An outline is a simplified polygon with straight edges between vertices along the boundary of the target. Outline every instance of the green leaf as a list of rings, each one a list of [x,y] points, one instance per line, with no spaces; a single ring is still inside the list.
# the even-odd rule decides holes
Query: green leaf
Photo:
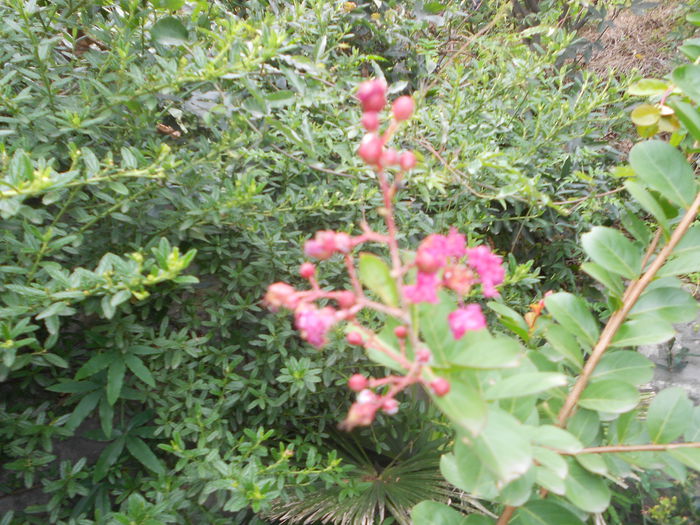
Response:
[[[493,499],[497,497],[498,493],[494,476],[485,466],[474,453],[472,449],[463,444],[458,440],[455,445],[455,454],[443,454],[440,460],[440,470],[443,477],[454,486],[476,497],[487,499]]]
[[[617,351],[609,351],[604,355],[595,369],[591,376],[591,382],[606,380],[616,380],[635,385],[646,383],[652,379],[654,364],[644,356],[634,351],[619,350]]]
[[[114,413],[114,409],[112,405],[110,405],[105,396],[102,396],[100,400],[99,409],[99,413],[100,425],[103,432],[108,439],[112,436]]]
[[[110,364],[107,375],[107,381],[106,390],[107,400],[112,406],[118,399],[122,389],[125,371],[125,363],[122,361],[115,361]]]
[[[607,270],[602,266],[593,262],[587,262],[582,264],[580,268],[589,275],[605,286],[614,296],[619,297],[623,294],[624,290],[623,282],[619,276]]]
[[[673,449],[668,452],[671,456],[685,465],[695,470],[700,471],[700,448],[679,448],[677,449]]]
[[[647,317],[651,315],[659,316],[662,319],[671,323],[679,323],[690,322],[696,318],[698,309],[698,302],[690,293],[683,289],[673,288],[657,288],[647,291],[642,295],[628,315],[632,318],[643,316]]]
[[[535,476],[535,482],[542,487],[552,493],[563,496],[565,493],[565,487],[564,480],[553,472],[551,469],[541,466],[534,466]]]
[[[700,12],[692,12],[694,13],[690,13],[686,16],[686,20],[691,23],[695,25],[700,25]]]
[[[288,90],[281,90],[269,94],[265,97],[268,106],[272,108],[276,108],[285,107],[295,101],[296,95],[294,91]]]
[[[141,359],[132,354],[128,354],[130,355],[125,356],[125,362],[129,369],[140,379],[145,383],[151,387],[155,387],[155,381],[150,371],[143,363]]]
[[[583,525],[585,523],[569,510],[550,500],[533,500],[518,509],[511,520],[511,525]]]
[[[68,368],[69,364],[61,357],[55,354],[49,353],[41,354],[42,358],[52,365],[57,366],[61,368]]]
[[[672,252],[671,257],[658,272],[658,276],[683,275],[694,272],[700,271],[700,225],[695,225],[689,229]]]
[[[700,66],[693,64],[685,64],[674,69],[671,75],[672,81],[687,95],[696,103],[700,104]]]
[[[608,471],[608,468],[601,454],[581,454],[575,456],[576,461],[587,470],[592,473],[600,475],[607,475]]]
[[[631,347],[648,344],[656,344],[664,342],[672,338],[675,334],[675,330],[671,324],[656,317],[650,320],[648,319],[633,319],[622,324],[610,344],[611,347]]]
[[[157,474],[164,474],[165,470],[162,464],[143,440],[137,437],[131,436],[126,438],[126,445],[131,455],[146,467]]]
[[[604,480],[598,476],[590,473],[573,461],[569,461],[569,476],[565,479],[566,496],[575,506],[587,512],[602,512],[610,505],[611,493]]]
[[[576,371],[581,370],[583,363],[583,356],[579,344],[574,336],[562,326],[554,323],[548,323],[544,330],[544,334],[547,341],[556,352],[563,357],[566,362]]]
[[[478,435],[483,429],[486,423],[487,411],[487,406],[478,389],[478,382],[471,372],[465,372],[450,374],[445,377],[451,384],[450,392],[444,396],[440,397],[432,395],[433,401],[438,407],[451,421],[456,427],[473,435]]]
[[[117,358],[117,354],[114,352],[110,352],[106,353],[101,353],[94,356],[87,361],[76,373],[75,380],[80,380],[91,376],[106,368]]]
[[[532,496],[532,492],[536,479],[536,474],[533,466],[523,475],[505,485],[501,490],[497,501],[503,504],[518,507],[524,505]]]
[[[533,447],[533,454],[535,459],[538,463],[554,473],[558,477],[563,480],[568,475],[568,464],[559,454],[549,449],[538,447]]]
[[[548,296],[545,300],[545,305],[556,321],[566,329],[577,337],[581,343],[585,344],[590,347],[594,345],[598,338],[599,334],[599,328],[598,323],[589,310],[585,302],[580,298],[569,293],[561,292]]]
[[[635,145],[630,152],[629,157],[630,163],[640,179],[650,187],[656,190],[673,203],[687,208],[691,205],[697,191],[693,170],[682,152],[665,142],[658,140],[650,140]]]
[[[186,0],[152,0],[154,7],[167,10],[171,10],[171,11],[180,9],[184,4]]]
[[[362,284],[377,295],[384,303],[390,306],[397,307],[399,303],[399,298],[396,282],[391,276],[389,267],[380,257],[367,253],[361,253],[359,257],[359,277]]]
[[[641,104],[634,109],[631,114],[631,119],[637,126],[652,126],[658,122],[661,117],[661,112],[658,107],[648,104]]]
[[[594,227],[591,231],[581,236],[581,243],[587,255],[606,270],[630,279],[636,278],[641,270],[642,251],[631,241],[620,232],[614,229],[605,227]]]
[[[537,427],[531,427],[532,443],[560,451],[574,453],[578,452],[584,448],[580,440],[568,431],[552,425],[544,425]]]
[[[522,397],[543,392],[552,388],[563,386],[567,384],[567,377],[561,373],[543,372],[535,372],[533,373],[522,373],[511,376],[501,380],[486,390],[485,397],[488,400],[492,400],[516,397]]]
[[[687,442],[696,442],[700,441],[700,406],[695,406],[693,409],[693,415],[690,423],[688,428],[684,434],[684,440]]]
[[[72,413],[66,424],[66,427],[71,430],[75,430],[94,409],[102,396],[102,391],[90,393],[81,398]]]
[[[662,95],[667,90],[669,86],[667,82],[661,80],[650,78],[644,78],[630,85],[628,89],[629,94],[635,96],[643,96],[645,97],[657,95]]]
[[[684,433],[692,421],[693,411],[693,405],[688,398],[685,390],[679,387],[671,387],[663,390],[656,395],[651,402],[647,414],[647,426],[652,443],[668,443],[676,439]]]
[[[98,482],[106,476],[110,468],[118,459],[125,445],[125,438],[122,436],[111,443],[104,449],[97,461],[93,475],[93,482]]]
[[[486,305],[495,312],[499,317],[499,319],[504,326],[526,341],[529,339],[529,328],[523,317],[513,309],[501,303],[490,301]]]
[[[413,507],[411,513],[412,523],[430,525],[475,525],[480,522],[468,522],[467,517],[456,510],[444,504],[433,501],[424,501]],[[481,522],[485,525],[495,523],[490,519],[485,517],[486,521]]]
[[[581,407],[606,413],[624,413],[634,408],[639,403],[639,393],[636,388],[629,384],[620,382],[616,380],[602,380],[597,382],[589,384],[584,390],[580,398],[578,403]]]
[[[676,115],[682,124],[694,139],[700,141],[700,113],[697,108],[683,101],[677,100],[669,104],[674,110]]]
[[[669,218],[664,209],[658,201],[642,184],[629,180],[624,183],[626,189],[638,202],[644,209],[652,215],[665,230],[668,230],[669,226]]]
[[[481,330],[482,334],[475,332],[468,333],[460,340],[459,353],[451,357],[451,363],[458,366],[480,369],[503,368],[511,368],[519,365],[524,355],[521,346],[516,340],[506,337],[491,337],[486,330]],[[472,345],[468,343],[474,341]]]
[[[492,408],[488,412],[487,423],[482,433],[473,440],[472,449],[485,465],[496,477],[498,483],[507,483],[516,479],[526,473],[532,465],[532,448],[529,442],[529,438],[523,428],[521,423],[511,415],[498,409]]]
[[[48,387],[45,390],[61,393],[85,393],[93,391],[100,387],[96,383],[85,381],[64,381]]]
[[[151,29],[151,35],[154,41],[161,45],[172,46],[177,46],[186,43],[188,38],[188,30],[179,19],[171,16],[167,16],[162,18],[155,23]]]

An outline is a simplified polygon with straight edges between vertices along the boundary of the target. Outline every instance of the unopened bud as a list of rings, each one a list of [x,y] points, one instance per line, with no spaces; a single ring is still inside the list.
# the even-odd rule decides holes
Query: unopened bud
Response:
[[[410,151],[406,151],[401,154],[399,158],[399,163],[403,171],[408,171],[415,167],[416,163],[416,158],[414,154]]]
[[[373,133],[367,133],[363,139],[358,149],[358,154],[367,164],[374,165],[378,165],[381,159],[383,150],[383,141],[379,136]]]
[[[336,298],[337,302],[341,309],[347,309],[353,306],[356,302],[356,297],[354,293],[350,291],[342,291],[337,293]]]
[[[400,339],[404,339],[407,335],[408,331],[406,326],[402,325],[395,327],[394,332],[395,336]]]
[[[364,340],[362,336],[359,332],[351,332],[347,334],[346,338],[348,342],[352,345],[360,345],[364,344]]]
[[[367,378],[360,374],[354,374],[349,378],[348,383],[348,387],[355,392],[359,392],[367,388],[369,382]]]
[[[393,398],[390,398],[383,401],[382,409],[386,414],[393,415],[399,412],[399,404],[397,400]]]
[[[299,273],[302,278],[308,279],[314,276],[316,268],[315,265],[309,262],[305,262],[300,266]]]
[[[441,397],[447,394],[450,390],[450,382],[443,378],[438,378],[431,382],[429,386],[438,397]]]
[[[363,114],[361,121],[362,126],[369,132],[373,132],[377,130],[380,122],[378,113],[375,111],[368,111]]]
[[[411,117],[414,110],[414,103],[412,97],[408,96],[402,96],[397,99],[393,102],[392,110],[394,117],[397,121],[402,121],[406,120]]]
[[[418,362],[424,364],[429,362],[432,357],[430,350],[424,347],[419,349],[418,349],[416,353],[416,358]]]

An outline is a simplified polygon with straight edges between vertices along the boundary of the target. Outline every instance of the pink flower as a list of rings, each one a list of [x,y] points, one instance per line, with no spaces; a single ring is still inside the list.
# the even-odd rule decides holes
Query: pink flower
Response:
[[[466,239],[464,234],[460,234],[455,228],[451,228],[449,233],[446,237],[446,245],[445,249],[448,256],[459,258],[463,257],[466,253]]]
[[[327,333],[336,321],[336,311],[331,307],[326,307],[320,310],[312,305],[304,305],[295,311],[295,327],[300,333],[301,337],[312,345],[320,348],[327,342],[326,337]]]
[[[479,275],[484,296],[489,297],[494,297],[498,296],[498,292],[495,287],[503,282],[505,275],[505,270],[503,267],[501,257],[492,253],[489,247],[481,245],[467,250],[468,264],[476,270]]]
[[[347,253],[352,249],[352,238],[347,234],[342,232],[338,233],[331,230],[317,231],[314,238],[305,242],[304,249],[306,255],[318,259],[328,259],[336,252]]]
[[[368,111],[363,114],[361,121],[362,126],[369,132],[373,132],[377,130],[379,126],[380,122],[378,113],[374,111]]]
[[[299,302],[299,298],[296,289],[286,283],[278,282],[270,285],[268,288],[263,301],[271,310],[275,311],[282,307],[294,310]]]
[[[480,330],[486,327],[486,320],[482,312],[481,307],[477,304],[469,304],[460,308],[449,314],[448,319],[449,325],[455,339],[459,339],[468,331],[473,331]]]
[[[387,84],[385,80],[381,79],[374,79],[361,83],[356,96],[362,105],[364,112],[378,112],[382,110],[386,104],[386,100]]]
[[[357,152],[361,159],[368,164],[373,165],[379,165],[383,152],[383,139],[374,133],[368,133],[363,138]]]
[[[472,270],[462,265],[456,265],[452,266],[447,266],[443,273],[443,284],[448,288],[456,292],[461,296],[465,296],[470,292],[471,288],[475,281],[475,277]]]
[[[409,302],[413,303],[426,302],[435,304],[438,303],[438,298],[436,293],[439,282],[436,275],[433,273],[426,273],[419,271],[417,275],[416,284],[404,286],[404,293]]]
[[[420,271],[428,273],[433,273],[446,264],[449,257],[460,258],[464,256],[466,252],[466,239],[464,235],[459,233],[456,229],[452,228],[447,236],[436,234],[430,234],[419,245],[415,261]]]

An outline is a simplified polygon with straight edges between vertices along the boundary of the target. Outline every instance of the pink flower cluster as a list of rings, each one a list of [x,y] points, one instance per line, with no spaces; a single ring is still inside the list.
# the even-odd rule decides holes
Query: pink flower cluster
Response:
[[[390,126],[384,135],[377,134],[380,124],[380,113],[386,105],[387,83],[382,79],[374,79],[361,83],[356,96],[363,108],[361,123],[368,133],[364,136],[358,149],[358,155],[368,164],[381,169],[388,166],[397,165],[404,171],[412,169],[416,163],[415,155],[409,151],[400,153],[393,149],[384,147],[393,134],[394,126]],[[392,105],[393,118],[396,123],[409,119],[414,112],[414,102],[410,96],[400,96]]]
[[[321,260],[330,258],[335,253],[349,253],[353,246],[352,238],[348,234],[329,230],[318,231],[313,239],[306,241],[304,251],[307,256]]]

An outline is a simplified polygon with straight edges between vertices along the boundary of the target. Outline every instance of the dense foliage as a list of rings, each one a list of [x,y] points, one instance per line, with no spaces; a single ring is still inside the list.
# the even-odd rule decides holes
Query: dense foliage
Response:
[[[420,110],[397,140],[423,154],[396,209],[403,236],[412,241],[453,225],[517,257],[509,258],[507,300],[524,305],[533,300],[540,265],[551,284],[575,284],[576,234],[592,222],[614,222],[610,197],[586,199],[616,186],[605,172],[621,155],[603,139],[620,128],[624,96],[614,79],[600,79],[559,60],[575,40],[565,27],[535,32],[536,44],[513,31],[509,2],[453,2],[448,6],[419,2],[238,1],[37,1],[9,0],[0,5],[0,173],[0,275],[0,463],[0,494],[16,508],[1,523],[255,523],[255,515],[280,516],[314,490],[357,501],[369,492],[365,472],[406,458],[401,433],[391,426],[362,434],[352,453],[334,426],[351,401],[344,385],[363,356],[340,339],[322,354],[299,341],[285,315],[269,316],[259,304],[268,283],[282,279],[297,283],[302,241],[317,229],[342,226],[349,231],[363,218],[376,226],[381,198],[371,173],[353,154],[361,133],[353,103],[354,88],[363,76],[382,75],[393,81],[394,93],[415,92]],[[407,423],[404,434],[439,451],[446,447],[444,423],[436,416]],[[421,473],[443,495],[448,490],[435,475],[437,454],[427,454]],[[543,3],[538,15],[544,24],[562,14],[558,2]],[[465,42],[453,35],[490,25],[493,31]],[[340,269],[324,269],[322,285],[342,283]],[[427,402],[418,400],[408,414],[423,413]],[[461,53],[444,55],[442,47],[464,47]]]

